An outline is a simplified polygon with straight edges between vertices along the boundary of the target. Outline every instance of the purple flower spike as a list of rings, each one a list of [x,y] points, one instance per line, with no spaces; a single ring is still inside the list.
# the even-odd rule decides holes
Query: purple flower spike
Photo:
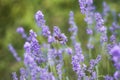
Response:
[[[60,40],[61,45],[62,44],[66,44],[66,43],[68,40],[64,33],[63,33],[60,35],[62,40]]]
[[[21,59],[18,55],[18,54],[11,44],[9,44],[8,47],[10,51],[15,58],[18,62],[22,60]]]
[[[74,51],[70,48],[66,48],[66,52],[71,55],[73,52]]]
[[[96,12],[95,14],[96,24],[96,30],[102,33],[106,33],[106,29],[107,30],[104,25],[104,21],[100,13]]]
[[[48,43],[53,43],[55,40],[55,38],[51,36],[48,36]]]
[[[111,35],[110,38],[110,39],[111,42],[115,42],[116,40],[116,36],[115,35]]]
[[[18,80],[16,72],[13,72],[12,75],[13,80]]]
[[[120,46],[116,45],[111,49],[110,54],[113,56],[120,56]]]
[[[43,13],[39,10],[39,11],[36,12],[35,17],[36,22],[39,27],[41,27],[45,25],[45,22]]]
[[[57,74],[59,75],[59,79],[62,80],[62,64],[57,64],[56,68],[57,70]]]
[[[113,48],[111,48],[110,52],[109,52],[111,56],[114,63],[114,65],[116,68],[116,69],[120,70],[120,46],[116,45],[115,44]]]
[[[25,53],[24,58],[24,62],[25,66],[29,68],[30,69],[35,69],[33,68],[37,67],[37,63],[35,62],[33,58],[30,54],[31,53]]]
[[[54,35],[53,33],[54,36],[59,35],[61,34],[61,30],[56,26],[54,26]]]
[[[93,33],[92,29],[88,29],[90,28],[86,29],[87,34],[92,35]]]
[[[111,76],[107,75],[103,78],[106,80],[113,80],[115,79]]]
[[[79,0],[79,3],[82,15],[83,14],[85,14],[86,10],[86,0]]]
[[[31,29],[29,33],[31,38],[34,37],[36,38],[37,36],[37,34]]]
[[[110,9],[106,2],[103,2],[102,6],[103,4],[103,16],[107,16],[109,11],[110,11]]]
[[[26,70],[24,68],[20,68],[20,72],[21,76],[20,74],[20,80],[24,80],[26,77]]]
[[[29,42],[25,42],[24,46],[25,52],[30,53],[31,51],[31,46]]]
[[[22,35],[22,37],[27,39],[27,35],[25,34],[24,29],[23,27],[18,27],[16,31],[18,33]]]
[[[114,74],[114,78],[117,80],[120,80],[120,71],[116,71]]]
[[[48,26],[44,26],[43,28],[42,26],[42,35],[46,37],[50,36],[51,33]]]
[[[74,14],[71,10],[69,14],[70,17],[69,20],[69,24],[72,25],[74,24]]]
[[[18,27],[16,31],[20,34],[24,33],[24,28],[22,27]]]
[[[93,49],[94,47],[94,45],[90,43],[88,43],[87,46],[88,49]]]

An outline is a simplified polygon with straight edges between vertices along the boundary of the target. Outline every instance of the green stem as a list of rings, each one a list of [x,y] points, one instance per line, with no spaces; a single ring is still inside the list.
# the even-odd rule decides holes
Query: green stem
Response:
[[[97,80],[98,80],[99,70],[98,71],[98,66],[94,67],[96,68],[97,76]]]

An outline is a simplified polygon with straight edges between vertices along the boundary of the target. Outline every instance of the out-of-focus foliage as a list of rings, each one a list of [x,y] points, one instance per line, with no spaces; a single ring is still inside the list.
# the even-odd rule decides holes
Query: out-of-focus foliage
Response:
[[[23,57],[23,51],[20,50],[23,50],[23,45],[24,41],[21,37],[20,39],[21,36],[16,33],[16,29],[18,26],[22,26],[25,28],[26,32],[29,32],[29,29],[32,29],[36,31],[38,30],[36,23],[35,25],[34,14],[35,14],[37,10],[41,10],[44,13],[47,24],[52,30],[52,27],[56,25],[60,27],[62,32],[64,32],[67,36],[71,35],[68,33],[68,27],[69,27],[68,23],[68,19],[69,13],[71,10],[75,13],[75,21],[79,28],[79,39],[84,43],[82,43],[83,45],[86,44],[87,39],[85,31],[86,25],[86,24],[83,19],[84,17],[80,12],[79,7],[78,0],[0,0],[0,80],[9,80],[10,78],[11,72],[18,70],[22,65],[22,63],[16,63],[15,59],[13,57],[8,50],[8,47],[7,47],[9,43],[12,43],[15,48],[21,57],[22,55]],[[106,0],[112,9],[117,11],[117,13],[120,12],[119,8],[120,0]],[[97,10],[102,11],[102,1],[104,0],[94,0],[95,5],[97,9]],[[41,40],[40,42],[42,42]],[[19,42],[19,46],[18,44]]]

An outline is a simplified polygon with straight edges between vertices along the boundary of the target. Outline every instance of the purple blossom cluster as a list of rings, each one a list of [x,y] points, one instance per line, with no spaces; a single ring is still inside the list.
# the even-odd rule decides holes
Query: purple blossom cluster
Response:
[[[104,17],[108,15],[108,11],[109,13],[110,9],[107,3],[103,2],[103,8],[104,6],[103,12],[102,14],[98,12],[97,13],[93,4],[93,0],[79,0],[80,9],[82,14],[85,15],[85,19],[84,19],[87,24],[87,28],[86,31],[89,36],[86,50],[82,48],[81,44],[83,44],[81,42],[77,40],[78,28],[74,20],[74,14],[71,10],[69,16],[69,21],[70,27],[68,30],[71,34],[70,38],[71,42],[70,46],[67,45],[68,40],[67,36],[63,33],[61,31],[59,27],[58,26],[54,26],[52,31],[50,31],[49,26],[46,25],[46,21],[44,18],[44,14],[40,10],[36,12],[35,17],[36,22],[40,29],[41,35],[39,35],[31,29],[29,32],[29,35],[26,35],[25,31],[23,27],[19,27],[16,31],[24,38],[27,40],[24,44],[24,59],[22,60],[21,59],[11,44],[8,47],[11,52],[17,61],[22,61],[23,61],[24,65],[24,67],[20,68],[20,77],[18,77],[16,72],[13,72],[12,75],[13,80],[64,80],[71,80],[69,75],[64,71],[68,70],[66,68],[65,62],[67,62],[72,61],[68,64],[72,66],[71,70],[75,72],[76,79],[79,80],[101,80],[100,76],[101,77],[105,80],[120,80],[120,44],[117,40],[117,29],[119,29],[119,25],[115,22],[112,23],[112,25],[108,30],[106,26],[105,28],[105,22],[108,20]],[[103,69],[98,67],[105,62],[100,61],[103,60],[106,55],[113,64],[115,68],[114,74],[112,75],[110,74],[100,75],[99,70]],[[101,51],[96,53],[96,59],[93,58],[94,54],[92,51],[95,47],[95,44],[99,45]],[[40,44],[37,38],[40,36],[45,37],[46,40],[48,41]],[[106,34],[109,29],[111,33],[110,37]],[[100,36],[97,36],[98,39],[96,39],[96,34]],[[69,59],[66,58],[69,57]]]

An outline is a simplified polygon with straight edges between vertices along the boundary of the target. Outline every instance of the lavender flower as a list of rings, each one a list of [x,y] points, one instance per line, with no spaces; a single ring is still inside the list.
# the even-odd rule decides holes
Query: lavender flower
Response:
[[[82,52],[81,46],[80,43],[76,43],[74,46],[75,52],[77,54],[81,54]]]
[[[87,34],[92,35],[93,33],[92,29],[87,28],[86,30]]]
[[[120,71],[116,71],[114,74],[114,78],[117,80],[119,80],[120,78]]]
[[[24,47],[26,53],[30,53],[31,51],[31,44],[29,42],[25,42]]]
[[[90,79],[90,80],[94,80],[97,79],[97,73],[93,71],[92,74],[91,78]]]
[[[111,35],[110,37],[110,41],[114,43],[116,40],[116,36],[115,35]]]
[[[24,29],[23,27],[18,27],[16,31],[20,34],[21,34],[23,38],[27,39],[27,35],[25,34]]]
[[[40,69],[40,74],[41,74],[39,78],[41,80],[56,80],[52,73],[47,73],[49,72],[45,69]]]
[[[55,42],[55,38],[52,36],[48,36],[48,43],[52,43]]]
[[[35,17],[36,22],[39,27],[41,27],[45,25],[45,22],[43,13],[39,10],[39,11],[36,12]]]
[[[24,68],[20,68],[20,72],[21,76],[20,74],[20,80],[25,80],[25,79],[27,75],[26,70]]]
[[[110,9],[106,2],[103,2],[102,6],[103,4],[103,17],[109,16],[108,15],[108,11],[109,13]]]
[[[31,38],[30,42],[31,46],[31,51],[32,49],[33,53],[38,53],[40,48],[40,46],[37,39],[36,40],[37,34],[32,30],[30,30],[30,40]]]
[[[90,43],[88,43],[87,46],[88,49],[93,49],[94,47],[94,45]]]
[[[113,56],[118,56],[119,58],[120,54],[120,46],[116,45],[113,45],[115,46],[111,49],[110,54]]]
[[[43,28],[42,26],[42,35],[46,37],[50,36],[51,33],[48,26],[44,26]]]
[[[107,35],[106,34],[102,34],[100,38],[100,42],[103,43],[108,41]]]
[[[59,77],[60,80],[62,80],[62,64],[60,63],[61,64],[57,64],[56,69],[57,69],[57,73]]]
[[[102,33],[106,33],[106,29],[104,25],[103,26],[104,22],[104,19],[103,21],[102,17],[100,13],[95,13],[96,25],[96,27],[97,31],[98,31]]]
[[[18,55],[18,54],[11,44],[9,44],[8,47],[10,51],[14,57],[18,62],[22,60],[21,59]]]
[[[65,51],[69,54],[71,55],[73,52],[74,51],[70,48],[66,48],[66,50]]]
[[[91,59],[90,61],[90,65],[88,69],[88,72],[92,73],[95,66],[100,62],[101,58],[101,56],[99,54],[96,59]]]
[[[89,11],[95,8],[91,6],[93,4],[93,0],[79,0],[80,10],[81,8],[81,13],[84,14],[88,12],[86,11]]]
[[[69,20],[69,24],[72,25],[76,24],[74,22],[74,13],[71,11],[70,10],[69,16],[70,16]]]
[[[113,62],[114,60],[114,65],[116,68],[116,69],[120,70],[120,46],[116,45],[113,45],[115,46],[111,49],[110,54],[112,57]]]
[[[79,3],[82,15],[83,14],[85,14],[86,10],[86,0],[79,0]]]
[[[70,27],[68,31],[72,33],[71,39],[73,44],[73,46],[76,42],[76,37],[78,30],[78,29],[74,21],[74,13],[71,11],[69,14],[69,23],[71,27]]]
[[[18,80],[16,72],[13,72],[12,75],[13,80]]]
[[[83,54],[78,54],[80,53],[76,54],[72,57],[72,61],[73,71],[75,71],[77,73],[78,77],[79,80],[81,79],[85,76],[85,72],[84,68],[85,70],[84,63],[82,66],[81,64],[84,60],[84,58]]]
[[[61,34],[61,30],[56,26],[55,25],[53,31],[54,31],[53,35],[56,36],[57,36]]]
[[[109,27],[110,31],[114,34],[116,34],[115,31],[115,30],[120,29],[120,26],[115,22],[113,22],[111,27]]]
[[[107,75],[103,78],[106,80],[113,80],[115,79],[111,76]]]

